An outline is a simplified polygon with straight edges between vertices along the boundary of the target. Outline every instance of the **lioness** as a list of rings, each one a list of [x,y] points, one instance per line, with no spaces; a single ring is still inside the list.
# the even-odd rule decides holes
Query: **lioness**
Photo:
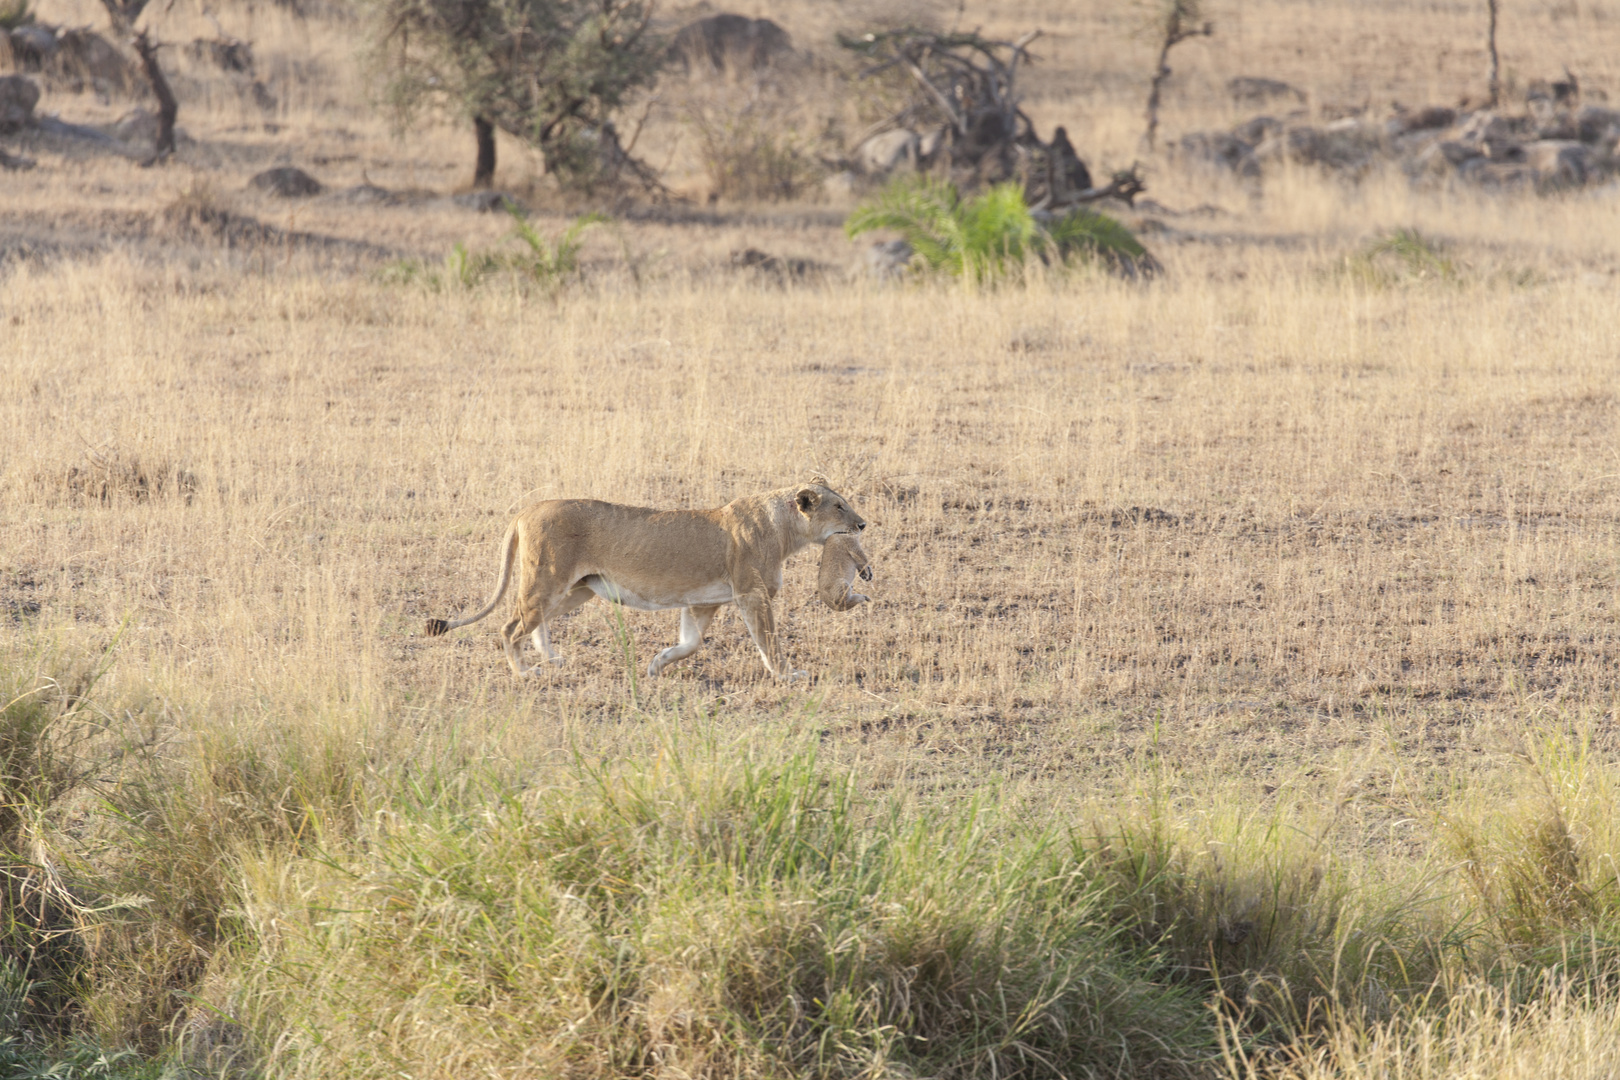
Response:
[[[679,643],[656,654],[647,668],[650,677],[696,650],[720,605],[735,602],[770,674],[777,677],[799,678],[804,672],[787,669],[771,603],[781,586],[783,561],[808,544],[823,544],[831,537],[859,533],[867,524],[842,497],[823,484],[812,483],[739,498],[715,510],[662,511],[589,500],[556,500],[537,503],[519,513],[503,538],[501,569],[495,592],[484,609],[457,621],[427,620],[426,635],[435,636],[482,619],[494,610],[509,586],[515,561],[519,575],[513,618],[502,628],[502,643],[513,672],[521,677],[539,668],[522,666],[518,642],[528,633],[544,658],[555,664],[563,662],[550,643],[550,623],[596,596],[641,610],[682,609]]]
[[[869,581],[874,577],[870,562],[855,534],[842,534],[830,538],[824,543],[818,576],[818,594],[826,605],[837,611],[847,611],[871,599],[867,595],[851,592],[851,585],[857,574],[862,580]]]

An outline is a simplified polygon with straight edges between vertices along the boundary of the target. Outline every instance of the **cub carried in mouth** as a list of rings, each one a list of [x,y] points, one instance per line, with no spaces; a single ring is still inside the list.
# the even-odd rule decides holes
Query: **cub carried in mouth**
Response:
[[[871,581],[874,572],[856,534],[842,534],[830,538],[824,543],[818,578],[818,595],[827,606],[838,611],[846,611],[870,600],[868,596],[850,590],[857,575],[864,581]]]
[[[679,642],[657,654],[648,666],[649,677],[696,651],[717,610],[726,603],[735,603],[770,674],[782,679],[805,675],[788,667],[776,626],[772,602],[782,586],[782,562],[805,546],[859,533],[867,524],[843,497],[822,483],[811,483],[739,498],[717,509],[662,511],[589,500],[556,500],[537,503],[519,512],[503,538],[498,585],[488,603],[478,612],[457,620],[428,619],[425,634],[435,636],[482,619],[494,610],[508,589],[516,565],[518,579],[512,617],[502,629],[502,644],[513,672],[521,677],[538,669],[524,666],[518,649],[522,638],[530,634],[536,649],[552,664],[563,662],[550,641],[550,623],[596,597],[641,610],[682,610]]]

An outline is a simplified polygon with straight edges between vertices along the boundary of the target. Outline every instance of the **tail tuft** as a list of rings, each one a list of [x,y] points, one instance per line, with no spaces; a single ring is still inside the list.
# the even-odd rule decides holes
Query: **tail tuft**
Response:
[[[430,637],[443,635],[448,631],[449,627],[448,622],[442,619],[430,619],[426,621],[425,634]]]

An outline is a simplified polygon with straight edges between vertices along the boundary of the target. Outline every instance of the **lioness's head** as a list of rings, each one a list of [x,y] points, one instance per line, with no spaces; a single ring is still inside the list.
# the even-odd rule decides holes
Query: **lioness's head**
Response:
[[[823,484],[811,483],[798,488],[794,498],[796,509],[807,521],[811,542],[822,544],[830,537],[843,534],[856,535],[867,527],[865,520],[857,514],[845,499]]]

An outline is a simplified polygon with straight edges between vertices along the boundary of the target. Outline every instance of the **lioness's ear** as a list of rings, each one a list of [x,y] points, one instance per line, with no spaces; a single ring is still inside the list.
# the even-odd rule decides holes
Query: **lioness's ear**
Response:
[[[799,490],[796,496],[796,504],[800,512],[807,514],[818,505],[821,499],[820,493],[811,488],[806,487]]]

